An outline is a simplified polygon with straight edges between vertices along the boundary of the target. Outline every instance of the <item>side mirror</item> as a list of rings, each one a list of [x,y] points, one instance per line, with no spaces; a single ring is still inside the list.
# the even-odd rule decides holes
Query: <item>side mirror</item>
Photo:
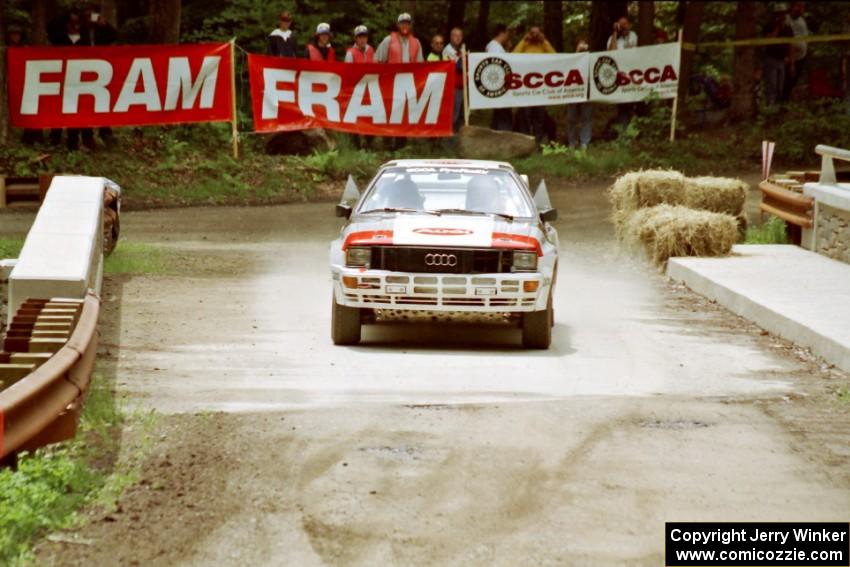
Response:
[[[335,216],[343,218],[349,218],[352,212],[352,208],[350,205],[343,203],[338,203],[335,208]]]
[[[543,210],[539,212],[540,218],[543,222],[552,222],[557,220],[558,216],[557,209],[552,208],[548,208]]]

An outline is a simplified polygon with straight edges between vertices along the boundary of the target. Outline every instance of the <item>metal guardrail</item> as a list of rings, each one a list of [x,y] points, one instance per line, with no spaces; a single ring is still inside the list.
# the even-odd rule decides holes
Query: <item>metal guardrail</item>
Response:
[[[763,181],[758,185],[762,193],[761,210],[774,215],[793,225],[807,229],[813,227],[813,217],[814,199],[811,198],[768,181]]]
[[[22,177],[4,176],[0,175],[0,209],[18,203],[30,203],[37,204],[43,201],[53,177],[53,173],[44,173],[34,177]]]
[[[66,344],[45,362],[26,377],[0,392],[0,462],[22,450],[30,450],[73,437],[76,432],[82,402],[88,389],[94,367],[98,342],[97,326],[100,309],[100,299],[90,292],[85,298],[76,326]]]

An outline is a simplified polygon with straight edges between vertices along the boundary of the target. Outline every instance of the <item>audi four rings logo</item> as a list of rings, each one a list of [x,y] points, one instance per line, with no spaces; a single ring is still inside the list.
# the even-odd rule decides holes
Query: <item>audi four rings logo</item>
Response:
[[[453,254],[446,254],[430,253],[425,256],[425,264],[428,266],[436,266],[453,267],[457,265],[458,261],[457,256]]]

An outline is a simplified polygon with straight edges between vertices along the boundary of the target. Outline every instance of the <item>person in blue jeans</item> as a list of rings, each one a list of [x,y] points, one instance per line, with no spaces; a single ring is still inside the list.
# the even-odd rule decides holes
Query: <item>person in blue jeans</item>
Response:
[[[576,149],[580,146],[582,150],[586,150],[592,138],[592,103],[589,101],[581,103],[567,105],[567,127],[569,144],[571,148]],[[586,40],[580,39],[577,44],[576,49],[577,53],[588,51],[589,46]]]

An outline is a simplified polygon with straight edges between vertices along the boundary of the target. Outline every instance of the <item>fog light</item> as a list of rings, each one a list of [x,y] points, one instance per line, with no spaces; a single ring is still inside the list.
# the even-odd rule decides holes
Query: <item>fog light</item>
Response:
[[[369,267],[371,260],[371,248],[355,247],[351,247],[346,252],[346,267]]]
[[[358,278],[353,276],[343,276],[342,279],[343,285],[347,288],[356,289],[358,284]]]
[[[535,252],[518,251],[514,251],[512,261],[512,271],[516,272],[531,271],[535,271],[537,268],[537,256]]]
[[[539,287],[539,281],[524,281],[523,284],[523,291],[527,293],[536,292]]]

